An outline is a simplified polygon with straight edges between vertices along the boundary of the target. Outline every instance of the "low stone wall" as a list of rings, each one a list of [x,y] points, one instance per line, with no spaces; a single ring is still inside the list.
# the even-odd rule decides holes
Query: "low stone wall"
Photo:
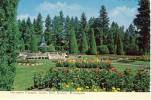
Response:
[[[66,53],[61,53],[55,52],[57,53],[52,53],[46,52],[48,53],[20,53],[18,57],[18,59],[25,59],[23,60],[28,59],[51,59],[49,60],[53,59],[51,60],[55,59],[53,60],[58,59],[66,59],[66,55],[67,57]]]

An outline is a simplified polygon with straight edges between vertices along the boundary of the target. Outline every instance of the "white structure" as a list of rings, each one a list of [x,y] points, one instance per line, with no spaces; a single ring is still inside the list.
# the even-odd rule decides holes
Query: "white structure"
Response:
[[[28,59],[53,59],[51,60],[56,59],[66,59],[66,55],[67,57],[66,53],[57,53],[59,52],[54,53],[50,53],[46,52],[48,53],[20,53],[18,57],[18,59],[25,59],[23,60]]]

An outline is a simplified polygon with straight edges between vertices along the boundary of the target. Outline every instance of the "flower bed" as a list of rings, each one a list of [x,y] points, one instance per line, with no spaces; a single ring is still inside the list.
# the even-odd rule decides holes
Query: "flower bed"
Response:
[[[101,69],[97,68],[93,69],[73,68],[64,67],[62,68],[53,68],[51,69],[43,76],[39,74],[34,75],[34,86],[32,86],[29,90],[37,88],[38,89],[50,88],[50,90],[67,91],[79,91],[77,92],[84,91],[91,91],[95,92],[106,91],[118,92],[119,91],[130,91],[145,92],[149,91],[149,74],[147,73],[143,70],[138,70],[137,74],[132,76],[131,71],[132,70],[126,69],[123,74],[119,72],[114,68],[113,67],[108,70],[106,69]]]
[[[56,65],[56,67],[68,67],[72,68],[70,67],[81,68],[96,68],[105,69],[103,68],[108,69],[112,66],[110,64],[99,62],[94,63],[84,62],[73,62],[75,63],[71,62],[57,62]]]

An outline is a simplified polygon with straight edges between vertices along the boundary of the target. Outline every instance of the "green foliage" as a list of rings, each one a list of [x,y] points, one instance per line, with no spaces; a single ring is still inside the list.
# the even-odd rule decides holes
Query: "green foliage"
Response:
[[[101,7],[99,19],[99,30],[101,31],[100,36],[103,32],[104,35],[103,38],[103,44],[105,44],[106,46],[107,42],[106,39],[107,41],[107,37],[106,37],[109,32],[109,20],[108,15],[106,9],[104,5],[101,6]],[[100,40],[100,42],[101,42],[101,41]],[[101,45],[101,44],[100,43],[100,45]]]
[[[109,51],[107,46],[106,45],[102,45],[98,47],[98,52],[101,54],[109,54]]]
[[[137,42],[137,37],[138,37],[136,33],[135,27],[131,24],[128,29],[127,29],[125,34],[124,35],[124,45],[123,43],[125,53],[129,55],[138,55],[139,53]]]
[[[105,6],[103,4],[101,7],[98,18],[95,18],[91,17],[87,22],[87,17],[84,12],[82,13],[80,21],[77,17],[70,17],[68,16],[64,17],[64,15],[62,11],[60,11],[59,16],[55,16],[52,20],[49,15],[47,17],[45,21],[45,25],[46,29],[44,31],[43,28],[43,23],[41,14],[38,15],[37,19],[34,19],[33,25],[31,22],[29,17],[27,20],[19,20],[18,23],[19,30],[21,34],[20,39],[21,40],[23,39],[25,47],[25,50],[29,50],[30,48],[31,39],[31,35],[33,32],[31,27],[35,26],[34,27],[34,32],[37,36],[38,46],[40,42],[40,36],[43,32],[43,30],[45,34],[45,38],[48,45],[53,44],[55,47],[56,51],[60,51],[62,52],[66,51],[70,51],[70,46],[69,48],[70,42],[70,31],[72,28],[74,32],[75,30],[75,36],[77,39],[77,43],[78,47],[82,53],[87,53],[88,48],[92,49],[91,44],[92,46],[92,43],[88,43],[92,41],[91,36],[91,34],[87,34],[91,31],[92,28],[94,31],[94,36],[96,43],[97,47],[101,45],[107,45],[110,54],[116,54],[120,55],[124,52],[125,54],[136,55],[144,53],[149,51],[149,27],[148,29],[149,23],[149,15],[148,13],[149,5],[148,1],[140,0],[139,2],[139,6],[140,6],[138,10],[139,13],[134,21],[135,26],[136,25],[137,29],[135,29],[135,27],[132,23],[129,27],[125,32],[123,26],[119,26],[116,22],[112,22],[111,26],[109,28],[109,20],[107,11]],[[90,50],[90,54],[96,54],[96,50]],[[142,11],[144,11],[145,9],[145,20]],[[139,33],[140,34],[138,35],[135,33]],[[142,23],[142,22],[146,22],[147,23]],[[137,30],[141,30],[139,32]],[[141,28],[144,27],[146,28]],[[139,53],[138,51],[139,48]]]
[[[32,34],[31,39],[31,52],[37,52],[38,50],[38,42],[35,34]]]
[[[90,62],[57,62],[56,65],[56,67],[69,67],[82,68],[93,68],[106,69],[110,69],[111,67],[111,65],[107,63],[101,62],[92,62],[94,63]]]
[[[110,54],[114,54],[115,52],[115,50],[114,45],[115,47],[114,38],[114,33],[115,35],[114,31],[115,33],[114,26],[111,25],[110,31],[108,35],[107,36],[107,43],[109,51]]]
[[[92,28],[92,33],[89,34],[91,34],[90,37],[90,46],[89,53],[93,55],[96,55],[97,53],[96,40],[95,42],[94,32]]]
[[[81,47],[81,53],[87,53],[88,51],[88,47],[87,38],[84,32],[82,32],[82,36]]]
[[[77,42],[76,38],[75,33],[72,28],[70,35],[69,44],[69,52],[70,54],[74,54],[78,53],[78,49]]]
[[[35,34],[37,35],[41,35],[43,32],[43,25],[42,16],[39,12],[37,19],[35,21]]]
[[[39,47],[38,50],[43,53],[47,52],[47,47]]]
[[[55,51],[55,46],[51,44],[51,46],[50,44],[47,48],[47,52],[55,52],[56,50]]]
[[[139,51],[144,53],[144,54],[148,52],[150,52],[150,4],[149,0],[139,0],[138,3],[139,1],[138,15],[137,13],[135,20],[134,18],[134,23],[136,26],[139,34],[138,41]]]
[[[45,32],[45,37],[47,45],[50,45],[53,39],[52,38],[52,22],[50,16],[48,15],[45,21],[45,26],[46,28],[44,34]]]
[[[81,25],[80,23],[81,28],[81,32],[86,32],[87,28],[87,19],[85,13],[83,12],[81,16]]]
[[[16,73],[14,72],[16,71],[15,66],[16,58],[17,54],[18,44],[16,43],[20,42],[18,40],[18,30],[16,20],[16,16],[18,0],[1,0],[0,7],[0,90],[3,91],[7,91],[12,89],[13,81],[14,83],[14,78]]]
[[[150,77],[148,73],[150,73],[142,69],[139,69],[134,79],[134,89],[138,92],[145,91],[149,91],[149,87],[150,83],[149,84],[150,78],[148,77]]]
[[[117,37],[117,45],[116,52],[119,56],[120,55],[124,54],[123,48],[123,44],[120,36],[119,34]]]
[[[127,70],[123,73],[119,73],[115,68],[112,68],[108,70],[104,69],[92,69],[86,70],[88,69],[66,68],[51,68],[44,76],[40,75],[35,76],[34,81],[34,85],[33,89],[36,88],[41,89],[48,88],[58,90],[60,91],[61,90],[65,91],[66,89],[69,91],[76,91],[78,87],[79,88],[83,88],[79,90],[82,91],[89,91],[87,90],[95,91],[96,91],[97,88],[97,91],[117,91],[124,91],[122,92],[129,91],[138,91],[145,92],[149,91],[149,74],[145,74],[131,75],[131,71]],[[138,85],[138,84],[142,86],[138,88],[134,87]],[[139,77],[137,76],[142,77],[141,80],[142,83],[139,83],[140,79]],[[115,89],[116,87],[117,89],[117,90]],[[70,90],[69,88],[70,86]],[[95,90],[94,89],[95,86]]]

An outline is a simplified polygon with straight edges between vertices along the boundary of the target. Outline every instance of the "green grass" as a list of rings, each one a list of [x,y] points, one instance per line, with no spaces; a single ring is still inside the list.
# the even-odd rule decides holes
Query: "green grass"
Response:
[[[43,62],[42,60],[43,64],[38,66],[25,66],[17,65],[16,70],[16,75],[13,87],[14,89],[15,90],[20,91],[25,90],[31,86],[33,85],[33,75],[36,73],[44,73],[50,69],[51,67],[55,66],[54,63],[48,60],[43,60]]]
[[[44,73],[44,75],[46,71],[47,72],[50,68],[55,66],[55,63],[51,62],[53,61],[47,60],[42,60],[43,64],[38,66],[25,66],[17,65],[16,68],[16,75],[13,87],[15,91],[23,91],[28,89],[26,88],[30,88],[28,87],[33,86],[33,75],[36,73]],[[149,62],[145,61],[136,61],[127,63],[121,62],[119,62],[116,60],[111,61],[113,62],[112,65],[113,67],[117,68],[118,71],[123,72],[126,68],[130,68],[133,74],[135,74],[136,73],[138,68],[140,67],[138,66],[148,67],[150,66],[150,62],[148,61]],[[89,56],[85,55],[80,58],[87,59],[96,59],[96,56]],[[74,56],[71,56],[71,58],[73,57],[74,59]],[[111,56],[106,56],[109,57]],[[117,58],[118,60],[118,57]]]
[[[117,68],[118,71],[122,72],[127,68],[131,69],[132,73],[135,74],[136,73],[138,68],[143,67],[149,67],[150,66],[150,62],[142,61],[136,61],[129,63],[127,63],[117,62],[116,61],[112,63],[112,66],[116,68]]]

